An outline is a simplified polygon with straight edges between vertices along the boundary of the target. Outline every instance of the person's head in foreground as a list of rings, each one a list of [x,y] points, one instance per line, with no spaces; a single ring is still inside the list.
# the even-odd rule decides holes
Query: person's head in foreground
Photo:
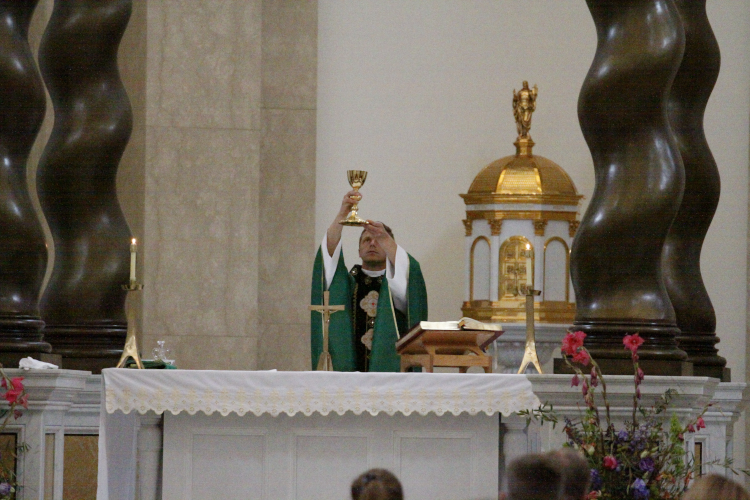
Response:
[[[548,453],[549,458],[556,463],[560,469],[563,475],[563,493],[562,498],[565,500],[580,500],[584,499],[588,496],[591,480],[591,474],[590,469],[586,460],[581,453],[570,448],[563,448]]]
[[[519,457],[512,461],[507,471],[507,493],[502,494],[499,498],[507,500],[558,500],[562,498],[563,486],[563,475],[560,469],[548,455],[530,454]]]
[[[683,500],[750,500],[750,493],[738,483],[719,474],[708,474],[697,478],[682,499]]]
[[[383,469],[370,469],[355,479],[351,486],[351,494],[352,500],[403,500],[402,486],[396,476],[387,470]]]

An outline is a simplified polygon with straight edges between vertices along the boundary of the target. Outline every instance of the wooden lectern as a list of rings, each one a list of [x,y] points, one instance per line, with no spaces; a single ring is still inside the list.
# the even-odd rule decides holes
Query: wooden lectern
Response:
[[[397,353],[401,355],[401,371],[403,372],[414,366],[421,366],[427,372],[433,372],[433,367],[458,367],[461,373],[465,373],[469,367],[476,366],[482,367],[486,373],[492,373],[492,357],[484,353],[485,349],[504,332],[503,331],[473,330],[424,330],[420,325],[416,325],[413,329],[396,343]]]

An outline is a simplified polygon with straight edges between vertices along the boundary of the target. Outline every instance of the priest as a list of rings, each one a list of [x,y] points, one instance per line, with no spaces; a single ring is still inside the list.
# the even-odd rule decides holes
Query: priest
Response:
[[[325,234],[315,260],[312,281],[312,305],[323,304],[323,292],[328,290],[330,305],[345,305],[345,311],[331,314],[329,326],[329,349],[335,371],[367,371],[400,372],[400,358],[394,344],[417,323],[427,319],[427,301],[426,290],[419,263],[394,241],[392,230],[381,222],[367,221],[359,238],[359,253],[362,263],[347,270],[341,248],[342,225],[338,222],[345,218],[355,202],[361,200],[361,192],[349,191],[343,199],[339,212]],[[316,368],[323,346],[323,315],[318,312],[311,312],[311,333],[312,367]]]

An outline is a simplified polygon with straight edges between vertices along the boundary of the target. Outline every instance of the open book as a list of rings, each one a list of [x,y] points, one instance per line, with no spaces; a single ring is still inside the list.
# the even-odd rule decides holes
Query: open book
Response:
[[[498,323],[484,323],[472,318],[464,317],[457,321],[437,322],[423,321],[419,323],[422,330],[473,330],[496,331],[502,331],[502,325]]]

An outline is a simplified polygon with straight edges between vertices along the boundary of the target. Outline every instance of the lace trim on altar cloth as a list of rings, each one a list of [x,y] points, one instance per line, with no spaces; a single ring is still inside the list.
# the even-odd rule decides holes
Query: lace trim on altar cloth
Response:
[[[314,372],[245,372],[182,370],[168,371],[121,369],[107,369],[103,372],[105,406],[107,413],[135,411],[142,414],[152,411],[158,414],[168,411],[173,414],[202,412],[209,415],[217,412],[224,416],[232,413],[277,416],[282,413],[291,416],[300,413],[308,416],[314,413],[326,415],[332,412],[341,415],[347,412],[377,414],[454,414],[466,413],[473,415],[480,413],[509,415],[520,410],[536,408],[540,403],[525,375],[484,374],[438,374],[416,373],[401,374]]]

